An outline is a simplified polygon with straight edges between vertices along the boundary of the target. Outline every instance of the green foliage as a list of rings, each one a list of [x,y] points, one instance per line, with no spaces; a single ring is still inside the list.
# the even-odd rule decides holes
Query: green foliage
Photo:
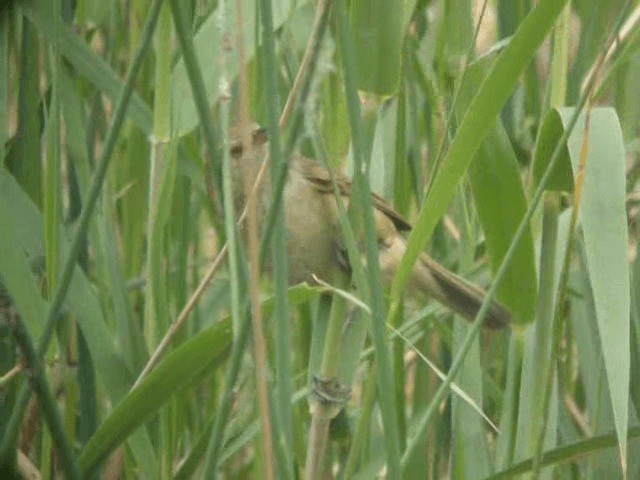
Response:
[[[390,478],[507,478],[520,473],[536,478],[635,478],[640,477],[640,292],[637,247],[640,110],[638,1],[493,0],[475,32],[481,0],[330,1],[327,16],[313,17],[323,1],[251,0],[157,1],[33,0],[4,6],[0,15],[0,477],[34,469],[57,478],[98,478],[107,470],[126,478],[263,478],[272,454],[277,478],[300,479],[315,451],[307,393],[319,373],[335,372],[352,383],[352,396],[333,427],[320,466],[342,478],[375,478],[384,468]],[[353,266],[353,278],[340,284],[341,303],[331,304],[326,287],[287,286],[286,231],[279,202],[272,204],[259,255],[265,265],[259,300],[265,320],[266,367],[253,356],[251,331],[244,228],[236,227],[228,147],[239,118],[240,75],[247,75],[248,110],[270,131],[272,167],[266,178],[278,198],[293,151],[353,173],[353,201],[338,208],[343,243]],[[511,310],[515,322],[507,331],[482,332],[482,315],[471,326],[427,299],[405,300],[405,287],[415,260],[425,249],[441,263],[481,286]],[[380,280],[369,191],[384,197],[416,227],[408,236],[408,249],[390,287]],[[273,452],[263,452],[256,372],[268,380]],[[302,64],[304,72],[290,118],[277,125]],[[209,281],[209,267],[229,239],[229,254]],[[310,66],[303,59],[308,40],[320,34]],[[237,36],[241,10],[245,65],[239,64]],[[441,381],[414,348],[442,370]],[[41,408],[26,408],[31,397]]]

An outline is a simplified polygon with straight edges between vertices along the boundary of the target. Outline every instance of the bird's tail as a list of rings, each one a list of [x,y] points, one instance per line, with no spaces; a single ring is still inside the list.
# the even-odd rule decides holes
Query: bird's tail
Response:
[[[412,276],[413,283],[416,287],[462,316],[470,320],[474,319],[485,297],[485,292],[481,289],[444,268],[425,254],[421,254],[414,268]],[[494,300],[490,305],[484,325],[489,328],[495,329],[507,327],[511,322],[511,315],[507,308]]]

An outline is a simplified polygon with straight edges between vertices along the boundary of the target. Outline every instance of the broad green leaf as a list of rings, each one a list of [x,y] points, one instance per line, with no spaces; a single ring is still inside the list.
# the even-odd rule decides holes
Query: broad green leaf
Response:
[[[3,207],[0,211],[0,265],[0,285],[7,290],[12,300],[16,306],[32,338],[37,339],[42,332],[42,322],[46,314],[47,306],[41,295],[33,272],[28,260],[27,253],[24,248],[15,248],[22,244],[16,234],[15,222],[19,220],[12,215],[10,209]],[[6,170],[0,168],[0,191],[5,191],[6,182],[15,182]],[[10,204],[3,201],[3,205]]]
[[[631,291],[632,305],[632,325],[631,348],[631,384],[630,382],[631,398],[637,413],[640,412],[640,256],[637,256],[633,263]]]
[[[591,110],[591,115],[584,174],[583,190],[579,207],[580,221],[582,226],[588,270],[593,294],[602,351],[622,460],[626,462],[626,432],[628,424],[628,412],[630,361],[630,304],[629,267],[627,259],[628,232],[626,210],[626,160],[621,128],[615,111],[610,108],[596,108]],[[569,139],[563,166],[559,169],[557,186],[569,190],[567,175],[571,172],[574,179],[578,174],[581,151],[585,134],[585,114],[583,113]],[[559,139],[574,113],[573,108],[563,108],[550,111],[545,123],[546,146],[555,143],[552,138]]]
[[[402,66],[402,47],[404,35],[410,16],[415,6],[416,0],[404,0],[400,2],[391,2],[384,0],[352,0],[350,7],[350,21],[356,61],[357,80],[359,89],[381,95],[391,95],[397,90]]]
[[[210,368],[215,368],[214,362],[229,348],[232,338],[231,321],[229,317],[198,333],[169,354],[136,388],[129,392],[103,423],[84,448],[79,461],[81,469],[86,472],[92,471],[98,463],[133,432],[148,421],[174,394],[186,388]],[[291,306],[306,302],[317,295],[321,289],[302,284],[288,289],[288,300]],[[274,298],[270,296],[263,299],[262,305],[267,315],[274,309]]]
[[[199,333],[172,352],[135,388],[120,402],[103,422],[84,448],[79,459],[79,467],[88,475],[111,451],[128,438],[130,434],[150,420],[172,396],[187,387],[204,372],[215,368],[215,362],[228,347],[232,338],[231,322],[227,319]]]
[[[572,275],[571,286],[576,289],[577,295],[571,302],[570,317],[578,358],[578,365],[582,379],[584,394],[585,414],[589,421],[589,426],[594,436],[611,432],[615,420],[609,399],[610,393],[607,383],[605,366],[601,350],[596,309],[586,262],[584,245],[579,243],[576,248],[580,262],[580,269]],[[613,449],[609,449],[592,455],[587,461],[593,478],[606,478],[609,472],[620,472],[617,452]]]
[[[537,186],[547,167],[557,143],[563,129],[562,122],[556,111],[552,110],[545,118],[543,122],[537,139],[533,161],[533,176],[534,188]],[[547,185],[547,190],[565,192],[573,192],[573,176],[569,159],[569,153],[566,145],[561,146],[560,159],[556,164]]]
[[[585,167],[582,199],[580,205],[580,219],[583,230],[587,261],[595,304],[600,338],[623,465],[626,465],[630,361],[630,302],[629,267],[627,259],[628,232],[626,209],[626,159],[621,129],[616,113],[612,108],[592,109],[590,130],[586,133],[584,120],[578,122],[568,141],[568,145],[574,176],[578,175],[583,137],[588,133],[588,150]],[[573,109],[564,108],[558,111],[565,126],[573,114]]]
[[[527,207],[516,157],[502,123],[498,121],[493,131],[486,137],[473,162],[469,171],[474,198],[479,217],[484,231],[489,262],[494,273],[501,263]],[[534,259],[533,239],[529,228],[518,246],[512,262],[498,291],[498,299],[510,308],[515,323],[527,323],[533,320],[537,291],[537,277]]]
[[[65,309],[77,316],[78,322],[87,342],[100,379],[111,402],[116,403],[128,392],[133,379],[121,353],[112,340],[112,336],[105,323],[99,300],[90,282],[80,269],[76,268],[64,305]],[[3,171],[0,175],[0,205],[11,205],[11,209],[2,209],[13,226],[13,255],[25,254],[30,262],[41,261],[44,250],[43,220],[41,214],[12,176]],[[149,467],[147,471],[152,472],[155,464],[153,448],[146,432],[137,436],[131,444],[134,453],[142,464]],[[68,243],[64,234],[61,239],[63,252],[68,251]]]
[[[514,456],[517,461],[532,454],[535,448],[535,443],[538,438],[540,422],[546,422],[543,444],[545,450],[556,446],[558,434],[557,430],[558,424],[558,391],[556,374],[552,382],[551,391],[546,392],[546,376],[541,375],[541,363],[538,357],[539,351],[536,350],[536,329],[539,324],[532,324],[527,326],[522,337],[523,344],[519,394],[517,418],[517,435],[515,439],[515,447]],[[541,406],[545,395],[549,395],[549,407],[546,417],[542,421]],[[549,472],[541,471],[541,478],[549,479]],[[543,381],[541,390],[539,379]]]
[[[108,20],[108,15],[112,8],[118,8],[117,2],[113,0],[80,0],[77,2],[76,13],[76,17],[79,23],[88,23],[101,24]]]
[[[520,76],[547,35],[567,0],[541,0],[525,19],[509,43],[497,58],[485,80],[481,84],[466,113],[463,118],[431,188],[425,198],[424,205],[409,239],[407,250],[393,282],[393,297],[398,298],[409,277],[412,267],[424,244],[431,235],[437,223],[444,214],[455,193],[458,184],[485,138],[495,124],[498,115],[514,88]]]
[[[469,174],[475,203],[485,236],[487,251],[490,265],[494,273],[499,268],[522,218],[525,214],[527,206],[518,163],[515,153],[500,118],[482,143],[469,169]],[[537,293],[537,276],[534,257],[533,239],[529,228],[519,244],[512,262],[498,291],[498,299],[511,309],[515,324],[527,323],[533,320]],[[470,66],[465,75],[464,82],[460,89],[459,111],[463,111],[473,98],[473,94],[481,83],[489,67],[487,60],[479,61]]]

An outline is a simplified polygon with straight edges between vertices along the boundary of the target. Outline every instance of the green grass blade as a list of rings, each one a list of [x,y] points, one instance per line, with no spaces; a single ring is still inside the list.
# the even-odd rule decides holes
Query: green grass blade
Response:
[[[453,394],[451,409],[453,435],[452,456],[452,479],[463,479],[485,476],[491,472],[491,462],[485,429],[484,421],[468,402]],[[482,375],[480,357],[480,342],[476,340],[466,356],[464,366],[456,381],[457,385],[476,402],[479,407],[483,409],[483,396]],[[454,326],[454,349],[462,343],[470,327],[466,323],[456,322]]]
[[[122,81],[106,62],[89,48],[87,44],[76,35],[70,27],[60,23],[57,27],[59,38],[59,51],[76,69],[80,75],[84,76],[100,90],[106,93],[114,102],[124,85]],[[47,9],[41,8],[40,4],[47,0],[36,0],[32,3],[27,1],[25,12],[27,16],[37,28],[41,32],[48,36],[53,34],[54,22],[60,22],[59,18],[52,19],[46,13]],[[128,110],[128,114],[137,126],[145,132],[150,135],[152,127],[152,117],[149,106],[134,92]]]
[[[86,340],[100,380],[110,401],[116,403],[126,395],[133,382],[133,378],[124,359],[111,339],[111,335],[104,318],[101,305],[94,288],[81,270],[77,267],[63,308],[76,315]],[[11,245],[13,261],[19,261],[15,251],[15,245],[21,245],[26,256],[32,264],[42,262],[44,247],[43,221],[41,214],[12,177],[4,171],[0,176],[0,203],[12,205],[11,214],[13,218],[6,224],[15,226],[13,242]],[[155,465],[154,456],[149,437],[138,435],[131,445],[135,455],[149,460],[143,465]],[[37,310],[45,306],[44,302],[38,300],[39,294],[27,298]],[[62,242],[63,253],[68,251],[68,242]],[[42,317],[35,323],[42,332]],[[35,294],[22,286],[20,292]],[[14,276],[22,270],[14,266]]]
[[[620,437],[620,451],[623,464],[626,460],[626,440],[623,435],[628,425],[629,373],[630,365],[630,341],[629,320],[630,316],[629,277],[629,267],[626,256],[628,235],[625,205],[626,185],[625,149],[620,126],[615,110],[607,108],[593,109],[589,134],[585,174],[580,213],[590,277],[592,285],[598,322],[598,327],[608,380],[616,427]],[[556,171],[554,188],[570,189],[573,182],[571,175],[576,177],[585,129],[583,116],[570,138]],[[550,111],[539,140],[541,146],[553,144],[563,132],[574,112],[573,108],[563,108]]]
[[[33,26],[23,17],[17,23],[22,23],[22,49],[20,53],[20,60],[18,95],[17,129],[14,143],[8,154],[6,165],[38,207],[42,207],[42,172],[40,166],[41,161],[42,108],[38,93],[38,83],[41,75],[37,67],[40,49],[37,40],[37,33]]]
[[[494,128],[489,132],[479,148],[469,169],[469,177],[478,214],[484,233],[489,260],[493,273],[497,270],[509,246],[520,221],[526,211],[527,205],[517,159],[509,138],[501,120],[497,119]],[[518,247],[505,278],[498,291],[498,299],[510,308],[516,323],[527,323],[533,320],[537,291],[537,277],[534,259],[533,236],[528,229]],[[477,91],[489,67],[486,61],[481,60],[470,66],[465,73],[464,82],[460,89],[458,110],[463,111],[473,98],[473,93]]]
[[[8,100],[9,72],[10,64],[8,52],[9,52],[9,15],[0,15],[0,165],[4,165],[6,149],[5,145],[8,137]]]
[[[273,404],[275,412],[273,428],[276,433],[274,441],[278,462],[278,478],[294,479],[293,460],[293,421],[290,400],[293,392],[291,362],[290,310],[287,302],[288,270],[287,245],[283,198],[279,196],[278,214],[274,222],[272,248],[275,307],[273,319],[275,326],[275,383],[276,393]],[[282,151],[278,126],[281,108],[277,88],[277,71],[272,4],[271,0],[263,0],[260,4],[262,39],[264,50],[262,61],[266,97],[267,127],[269,138],[269,149],[271,161],[271,181],[273,188],[277,188],[278,171],[287,163]]]
[[[21,244],[23,238],[16,230],[16,222],[23,223],[25,218],[15,217],[8,208],[0,208],[0,255],[0,277],[2,284],[7,290],[28,329],[30,336],[37,339],[42,332],[42,319],[46,313],[46,304],[40,293],[37,282],[26,252],[16,252],[16,246]],[[12,192],[8,187],[9,183],[15,185],[15,181],[6,170],[0,170],[0,200],[3,205],[15,205],[19,200],[12,194],[18,192],[20,196],[25,194],[17,188]]]
[[[574,340],[577,351],[578,366],[581,374],[584,394],[584,408],[585,414],[588,418],[588,427],[591,434],[595,436],[611,432],[615,424],[615,420],[611,406],[607,377],[598,331],[598,322],[594,299],[588,271],[584,242],[578,241],[575,248],[580,268],[572,277],[572,285],[576,290],[577,298],[572,299],[570,317]],[[621,473],[618,450],[612,448],[590,455],[586,463],[593,478],[612,476],[613,471],[617,474]]]
[[[598,451],[616,446],[618,443],[617,433],[611,432],[612,433],[586,439],[570,444],[562,446],[544,453],[542,460],[542,466],[549,466],[574,461]],[[526,473],[531,471],[533,463],[533,459],[527,459],[495,474],[485,480],[511,479],[520,474]],[[634,439],[640,438],[640,427],[636,426],[629,429],[626,433],[625,438]]]
[[[437,223],[445,212],[459,182],[484,139],[494,124],[498,114],[536,51],[550,30],[567,0],[541,0],[526,18],[496,61],[478,91],[465,115],[445,157],[440,170],[425,198],[424,205],[409,239],[406,253],[394,278],[392,288],[392,299],[400,298],[414,264],[425,242],[431,235]]]
[[[409,20],[415,6],[416,0],[407,0],[397,3],[384,0],[355,0],[350,3],[350,9],[349,13],[354,49],[357,53],[355,65],[357,74],[358,89],[381,95],[387,95],[392,94],[397,90],[400,79],[402,59],[402,49],[404,34]]]
[[[222,79],[221,74],[222,70],[216,61],[210,60],[222,58],[225,46],[229,44],[234,44],[235,40],[229,40],[228,25],[235,25],[235,1],[223,7],[227,10],[222,16],[220,6],[205,19],[193,39],[197,61],[201,67],[204,84],[209,105],[216,104],[221,94],[220,83]],[[200,120],[197,104],[190,95],[189,76],[184,60],[180,59],[173,69],[172,82],[172,108],[176,121],[175,127],[177,135],[183,135],[196,127]],[[244,23],[243,27],[246,58],[248,62],[255,55],[255,47],[258,43],[255,38],[255,5],[253,0],[243,0]],[[289,12],[287,7],[274,8],[273,25],[275,29],[281,27]],[[237,59],[229,58],[230,62],[226,66],[226,75],[228,80],[233,79],[238,75],[238,68]],[[225,18],[225,28],[220,27],[219,18]],[[300,2],[300,7],[306,2]]]
[[[400,461],[400,441],[396,415],[395,399],[391,387],[394,383],[392,370],[386,342],[385,311],[378,258],[378,249],[368,179],[369,161],[365,159],[360,114],[360,106],[356,91],[357,80],[355,67],[354,46],[350,41],[350,30],[347,22],[345,5],[341,2],[337,2],[336,7],[340,49],[344,63],[345,87],[354,153],[354,188],[351,206],[357,205],[356,212],[362,216],[367,267],[367,273],[372,315],[369,330],[376,351],[378,382],[378,393],[385,435],[386,458],[390,476],[397,478],[401,476]],[[349,251],[352,265],[361,261],[358,257],[352,258]]]
[[[175,144],[171,143],[170,80],[170,57],[171,19],[169,7],[166,3],[161,9],[156,40],[156,64],[154,84],[156,97],[154,104],[154,121],[152,143],[149,161],[150,165],[147,230],[146,260],[145,271],[146,279],[144,325],[145,338],[149,352],[154,350],[170,323],[169,296],[164,268],[164,255],[167,250],[167,225],[172,204],[176,173],[176,160]]]
[[[616,113],[612,108],[599,108],[592,111],[582,199],[580,207],[580,219],[583,231],[587,262],[594,297],[600,337],[618,438],[622,464],[626,466],[630,359],[630,304],[629,265],[627,259],[628,231],[626,209],[626,159],[621,129]],[[578,175],[578,167],[583,137],[587,133],[584,129],[584,121],[580,121],[571,136],[568,144],[574,175]],[[560,109],[559,113],[565,126],[572,113],[573,109]]]
[[[90,473],[112,450],[126,439],[131,433],[151,419],[166,402],[176,393],[188,387],[193,381],[212,368],[213,364],[227,348],[231,338],[231,324],[229,320],[225,320],[199,333],[172,352],[133,390],[117,405],[113,411],[103,422],[84,448],[79,459],[80,467],[85,474]]]

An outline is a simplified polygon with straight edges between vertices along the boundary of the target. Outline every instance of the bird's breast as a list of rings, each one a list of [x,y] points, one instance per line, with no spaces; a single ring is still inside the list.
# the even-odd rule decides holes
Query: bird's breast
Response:
[[[329,282],[333,281],[333,274],[338,264],[336,260],[336,238],[335,211],[335,200],[329,195],[318,192],[311,183],[303,178],[293,169],[284,190],[285,208],[285,215],[287,231],[287,248],[290,284],[295,284],[304,281],[314,283],[313,275],[323,280]]]

